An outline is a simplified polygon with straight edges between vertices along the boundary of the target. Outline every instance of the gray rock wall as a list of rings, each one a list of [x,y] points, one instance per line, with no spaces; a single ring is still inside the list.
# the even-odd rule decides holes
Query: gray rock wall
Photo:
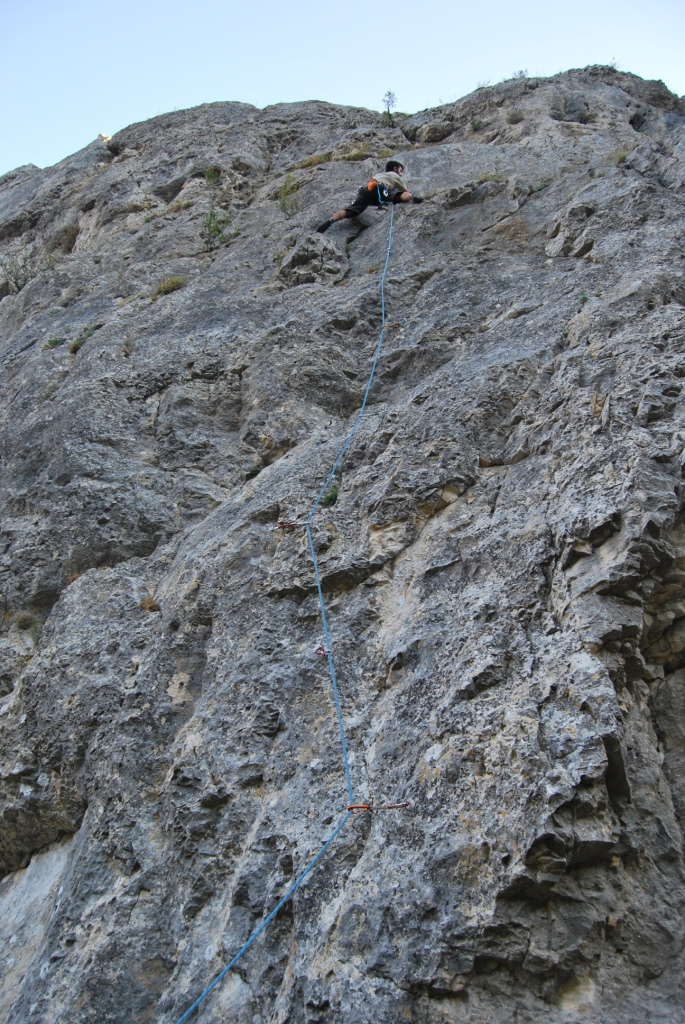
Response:
[[[1,535],[0,724],[2,1003],[7,1024],[174,1022],[255,929],[342,818],[347,800],[327,664],[313,652],[322,637],[312,569],[303,532],[274,530],[279,519],[301,519],[314,502],[360,405],[380,327],[379,277],[387,240],[388,213],[312,231],[393,153],[406,163],[409,186],[431,201],[397,209],[387,293],[389,329],[366,415],[342,466],[337,497],[314,521],[357,800],[409,803],[405,811],[355,814],[297,895],[200,1010],[200,1021],[289,1024],[684,1021],[683,960],[685,768],[685,523],[681,511],[685,444],[684,103],[662,86],[606,67],[509,82],[387,125],[376,112],[307,102],[263,109],[222,102],[136,124],[45,171],[26,166],[0,179]]]

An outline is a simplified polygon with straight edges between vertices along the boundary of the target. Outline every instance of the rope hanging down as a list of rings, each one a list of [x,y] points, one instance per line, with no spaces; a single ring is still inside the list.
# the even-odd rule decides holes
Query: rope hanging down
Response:
[[[350,445],[364,413],[387,328],[385,314],[385,280],[391,251],[394,213],[394,206],[391,204],[389,234],[385,262],[381,279],[381,331],[361,407],[353,425],[327,478],[306,520],[306,532],[315,573],[324,637],[323,646],[327,656],[338,721],[348,796],[348,804],[354,804],[354,797],[338,687],[333,659],[318,562],[315,551],[311,529],[311,522]]]
[[[309,873],[314,867],[337,836],[351,816],[353,811],[348,811],[329,838],[286,893],[281,900],[228,964],[223,969],[213,981],[188,1009],[176,1024],[183,1024],[193,1013],[229,971],[247,951],[258,937],[262,933],[284,905],[290,899]]]
[[[343,458],[349,447],[363,415],[372,385],[386,330],[396,326],[385,322],[385,282],[391,251],[394,214],[394,206],[391,204],[388,242],[384,267],[381,279],[381,330],[365,392],[360,410],[337,458],[304,524],[286,522],[276,528],[287,529],[305,526],[315,573],[324,637],[322,648],[328,660],[339,730],[348,798],[344,817],[318,852],[301,873],[276,906],[253,933],[237,953],[178,1020],[175,1024],[184,1024],[224,977],[242,957],[294,894],[356,811],[372,811],[378,809],[366,804],[355,804],[338,686],[333,660],[318,562],[315,552],[311,530],[311,522]],[[408,805],[396,804],[381,809],[399,809]]]

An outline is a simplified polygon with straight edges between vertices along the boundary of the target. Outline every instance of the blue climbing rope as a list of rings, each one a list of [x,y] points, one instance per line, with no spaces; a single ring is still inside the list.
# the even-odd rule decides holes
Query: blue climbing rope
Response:
[[[365,392],[361,406],[354,423],[306,520],[306,532],[314,568],[324,636],[324,645],[329,667],[337,715],[348,795],[350,805],[354,802],[353,789],[338,686],[333,659],[318,562],[315,551],[311,529],[311,522],[352,441],[365,410],[383,343],[386,328],[385,319],[385,282],[391,251],[394,214],[394,206],[391,205],[388,241],[385,262],[381,279],[381,330]]]
[[[317,499],[309,513],[306,522],[306,530],[315,573],[324,637],[324,645],[330,672],[340,736],[348,797],[348,810],[336,828],[318,852],[301,873],[277,905],[253,933],[237,953],[178,1020],[175,1024],[184,1024],[224,977],[242,957],[283,907],[291,898],[354,813],[350,806],[355,803],[339,692],[333,660],[318,561],[316,557],[311,530],[311,522],[351,442],[363,415],[372,385],[386,330],[385,317],[385,281],[391,252],[394,212],[394,206],[390,206],[389,234],[385,262],[381,279],[381,331],[362,404],[352,427]],[[367,809],[366,805],[356,805]]]

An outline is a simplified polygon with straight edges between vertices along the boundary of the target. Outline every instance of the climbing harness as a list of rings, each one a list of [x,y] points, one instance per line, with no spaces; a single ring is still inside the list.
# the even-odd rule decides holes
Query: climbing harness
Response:
[[[367,191],[371,192],[375,189],[377,193],[378,205],[381,206],[385,206],[389,205],[389,198],[390,194],[388,186],[385,184],[377,181],[376,179],[372,178],[367,182]]]
[[[398,325],[390,325],[385,323],[385,281],[391,252],[394,214],[394,206],[391,205],[388,241],[385,262],[381,279],[381,330],[362,403],[353,425],[321,490],[304,523],[286,520],[278,523],[273,530],[287,530],[305,527],[314,569],[324,638],[314,653],[327,658],[336,710],[348,800],[345,814],[333,832],[279,902],[230,961],[178,1020],[175,1024],[184,1024],[230,970],[239,961],[282,908],[291,898],[342,830],[349,819],[357,812],[374,812],[382,810],[396,810],[406,808],[408,803],[390,804],[383,807],[355,803],[338,686],[334,664],[318,561],[316,555],[311,528],[312,521],[354,437],[365,410],[375,374],[383,343],[385,331]],[[378,186],[380,203],[380,186],[374,179],[372,184]]]

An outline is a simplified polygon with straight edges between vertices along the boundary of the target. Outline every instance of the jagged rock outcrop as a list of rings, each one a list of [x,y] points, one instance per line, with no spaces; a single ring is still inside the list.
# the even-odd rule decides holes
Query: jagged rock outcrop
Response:
[[[347,802],[326,662],[313,653],[321,634],[311,563],[302,533],[273,530],[279,518],[300,519],[312,505],[361,402],[380,325],[379,268],[386,252],[387,213],[313,232],[392,152],[405,161],[410,186],[431,201],[398,209],[387,289],[389,329],[366,415],[343,464],[337,499],[314,520],[357,797],[410,803],[406,811],[354,817],[296,896],[204,1006],[198,1020],[300,1024],[437,1022],[685,1022],[683,954],[685,779],[685,521],[683,514],[685,331],[685,104],[662,86],[604,67],[512,81],[387,125],[378,113],[311,102],[264,109],[222,102],[136,124],[47,170],[26,166],[0,179],[1,513],[0,748],[1,752],[0,1015],[10,1024],[174,1021],[252,932],[338,822]]]

